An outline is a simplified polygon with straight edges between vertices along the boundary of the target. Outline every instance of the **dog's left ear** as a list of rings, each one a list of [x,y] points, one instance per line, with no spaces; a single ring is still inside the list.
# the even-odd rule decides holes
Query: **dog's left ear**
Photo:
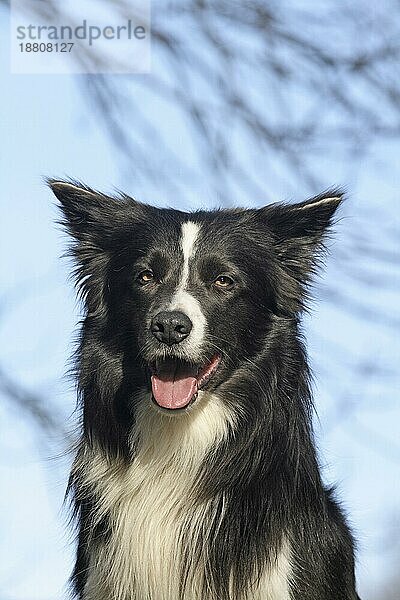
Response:
[[[325,248],[324,244],[334,220],[334,214],[343,200],[343,192],[335,189],[319,195],[303,202],[295,204],[275,204],[259,209],[257,216],[270,231],[273,245],[279,266],[285,276],[287,291],[294,302],[301,304],[306,285],[318,264],[321,253]]]
[[[343,193],[337,190],[327,192],[300,203],[294,204],[276,204],[260,209],[269,226],[272,230],[277,248],[282,252],[294,247],[301,253],[301,249],[312,252],[318,249],[333,222],[334,214],[343,200]]]

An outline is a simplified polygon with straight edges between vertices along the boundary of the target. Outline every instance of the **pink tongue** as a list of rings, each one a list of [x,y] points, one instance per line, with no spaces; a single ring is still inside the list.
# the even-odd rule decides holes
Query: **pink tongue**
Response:
[[[190,401],[197,391],[197,378],[195,377],[185,369],[184,371],[172,368],[163,370],[163,372],[152,375],[151,379],[153,396],[158,405],[164,408],[171,409],[177,409],[185,407]]]

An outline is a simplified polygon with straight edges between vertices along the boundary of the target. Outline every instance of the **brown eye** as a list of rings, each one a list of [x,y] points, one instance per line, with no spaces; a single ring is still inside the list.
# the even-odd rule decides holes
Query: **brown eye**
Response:
[[[153,281],[154,279],[154,275],[150,268],[139,273],[137,277],[137,281],[138,281],[140,285],[145,285]]]
[[[214,285],[222,289],[229,289],[233,287],[234,283],[233,279],[228,276],[224,275],[220,275],[214,282]]]

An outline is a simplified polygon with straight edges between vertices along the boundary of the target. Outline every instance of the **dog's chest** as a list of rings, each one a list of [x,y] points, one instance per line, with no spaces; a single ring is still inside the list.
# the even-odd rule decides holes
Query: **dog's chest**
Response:
[[[93,539],[89,574],[85,590],[84,600],[196,600],[204,600],[205,566],[208,560],[209,529],[212,520],[220,520],[223,516],[221,505],[210,501],[199,505],[193,501],[197,473],[211,442],[215,442],[223,436],[222,422],[226,422],[226,415],[222,415],[218,430],[218,410],[214,407],[212,429],[199,419],[195,428],[170,431],[157,429],[155,421],[146,425],[153,431],[152,439],[142,446],[131,465],[124,468],[106,462],[98,455],[92,456],[85,468],[87,483],[95,491],[97,498],[97,520],[107,517],[109,524],[109,536],[100,543]],[[266,571],[258,589],[233,600],[289,600],[288,585],[289,561],[285,549],[272,568]],[[196,562],[191,562],[194,556],[200,559]],[[184,592],[181,586],[185,577]],[[212,596],[206,600],[215,600]]]
[[[187,506],[187,499],[190,492],[187,478],[158,473],[154,470],[143,469],[142,465],[135,465],[130,474],[130,494],[122,493],[122,488],[111,511],[111,534],[106,544],[98,547],[93,559],[96,566],[88,580],[84,600],[177,600],[182,597],[189,600],[205,600],[203,591],[204,577],[204,563],[187,570],[188,577],[183,597],[180,590],[183,562],[183,542],[194,547],[203,542],[207,526],[206,519],[210,514],[207,506],[200,506],[196,510]],[[286,547],[272,568],[265,572],[259,587],[248,594],[244,594],[239,600],[289,600],[288,581],[290,566]],[[127,489],[127,481],[113,481],[113,495],[122,484]],[[202,558],[206,561],[207,551],[206,545],[202,552]],[[189,555],[185,555],[185,560],[190,559],[190,546]]]
[[[109,506],[108,513],[110,533],[105,544],[97,546],[93,563],[93,576],[88,579],[85,600],[177,600],[180,596],[180,585],[182,569],[183,537],[195,544],[201,537],[206,506],[189,507],[188,496],[191,491],[191,477],[169,466],[162,470],[151,464],[142,464],[139,457],[124,475],[115,473],[107,482],[101,493],[101,503]],[[188,568],[188,583],[192,600],[200,598],[200,575],[197,570]],[[102,596],[97,593],[100,587]]]

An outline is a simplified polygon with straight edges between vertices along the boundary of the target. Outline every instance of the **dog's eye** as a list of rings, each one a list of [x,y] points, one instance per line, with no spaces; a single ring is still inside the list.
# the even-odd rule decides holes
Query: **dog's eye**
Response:
[[[220,275],[222,276],[217,277],[215,281],[214,280],[214,285],[219,288],[225,289],[229,289],[233,287],[234,283],[233,279],[231,277],[224,275]]]
[[[147,269],[139,273],[136,278],[140,285],[145,285],[153,281],[154,279],[154,275],[152,271],[153,270]]]

